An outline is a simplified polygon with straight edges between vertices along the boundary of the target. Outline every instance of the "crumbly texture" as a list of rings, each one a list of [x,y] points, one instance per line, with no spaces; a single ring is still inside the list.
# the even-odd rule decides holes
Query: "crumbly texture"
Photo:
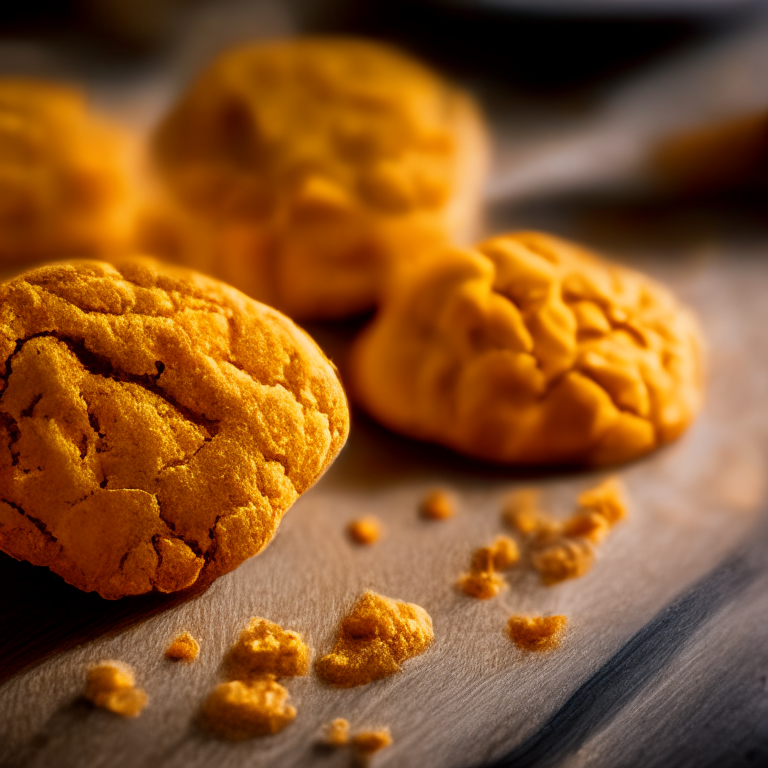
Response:
[[[124,717],[134,718],[140,715],[148,702],[148,697],[145,691],[135,686],[135,680],[133,672],[129,666],[121,662],[113,661],[106,661],[92,667],[88,670],[85,695],[94,705]]]
[[[363,545],[370,545],[377,542],[382,537],[382,527],[379,519],[373,516],[367,517],[352,521],[347,528],[348,535],[355,543]]]
[[[112,599],[150,591],[171,592],[211,581],[265,548],[285,511],[328,468],[347,438],[349,419],[345,396],[334,368],[308,336],[284,316],[221,283],[186,270],[174,270],[145,259],[129,259],[112,266],[98,262],[72,262],[40,267],[0,285],[0,549],[13,557],[46,566],[78,588]]]
[[[431,616],[418,605],[395,600],[367,590],[357,601],[349,614],[344,618],[333,651],[316,662],[315,669],[318,675],[327,682],[338,687],[352,687],[366,684],[398,672],[405,661],[424,652],[434,639]]]
[[[359,403],[384,425],[409,436],[441,443],[463,453],[495,462],[514,464],[610,464],[634,459],[677,437],[692,420],[702,403],[702,354],[698,327],[691,313],[657,283],[637,273],[602,260],[572,244],[542,233],[524,232],[495,237],[472,249],[454,249],[393,277],[377,317],[356,341],[351,360],[351,388]]]
[[[358,732],[352,739],[352,745],[355,750],[365,756],[369,756],[381,750],[390,746],[393,742],[390,730],[386,728],[374,730]]]
[[[165,655],[167,659],[174,661],[192,662],[199,656],[200,646],[197,640],[188,632],[184,632],[176,637],[167,648]]]
[[[449,494],[445,490],[437,489],[428,494],[422,501],[419,509],[422,517],[429,520],[440,521],[446,520],[451,518],[456,515],[455,503]]]
[[[567,617],[563,615],[556,615],[544,617],[540,616],[533,617],[518,615],[513,615],[508,622],[508,631],[511,641],[521,648],[530,651],[545,651],[554,649],[559,645],[567,625]]]
[[[582,493],[578,498],[578,508],[566,521],[557,521],[540,509],[537,499],[533,506],[529,503],[533,497],[521,504],[520,499],[506,510],[505,516],[512,526],[524,536],[530,549],[530,562],[539,573],[544,584],[551,585],[586,574],[593,566],[595,559],[595,546],[601,543],[614,525],[626,517],[627,509],[621,484],[616,478],[609,478],[597,486]]]
[[[334,747],[340,747],[348,744],[350,736],[350,724],[345,718],[336,718],[326,725],[323,741],[324,744]]]
[[[289,693],[284,687],[275,681],[274,676],[268,675],[248,682],[236,680],[219,684],[209,695],[203,705],[202,716],[205,726],[217,735],[228,740],[241,740],[278,733],[296,718],[296,710],[289,702]]]
[[[481,192],[488,162],[488,140],[472,100],[418,62],[398,50],[366,40],[315,37],[249,45],[224,53],[202,72],[159,127],[154,140],[154,157],[159,171],[188,220],[179,226],[195,232],[194,238],[177,237],[175,248],[190,265],[214,274],[293,317],[339,317],[367,310],[377,301],[382,273],[393,260],[409,260],[452,241],[468,242],[479,219]]]
[[[132,233],[135,196],[132,190],[131,168],[135,162],[136,146],[132,139],[88,111],[84,95],[75,89],[35,80],[1,78],[0,86],[0,266],[19,265],[34,261],[71,257],[105,257],[127,247]]]
[[[519,533],[526,536],[532,533],[539,527],[541,518],[540,507],[540,495],[537,489],[531,488],[521,488],[509,494],[503,506],[502,517],[505,523]]]
[[[462,574],[457,585],[464,594],[477,599],[489,599],[496,596],[507,586],[506,581],[499,571],[508,570],[520,560],[520,552],[517,543],[507,536],[499,536],[492,545],[479,548],[472,553],[469,572]]]
[[[245,681],[267,674],[272,674],[279,677],[306,675],[309,669],[311,650],[298,632],[286,630],[274,623],[262,618],[254,617],[231,649],[226,660],[227,673],[231,678]]]

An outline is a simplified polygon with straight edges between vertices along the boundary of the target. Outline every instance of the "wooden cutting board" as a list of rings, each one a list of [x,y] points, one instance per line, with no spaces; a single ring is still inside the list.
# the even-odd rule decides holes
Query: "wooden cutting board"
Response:
[[[7,766],[282,766],[348,766],[349,752],[319,752],[315,742],[320,727],[334,717],[347,717],[354,727],[390,726],[396,743],[375,759],[380,766],[465,766],[486,764],[510,755],[507,765],[632,765],[644,755],[647,764],[730,765],[728,757],[760,749],[768,713],[768,519],[765,504],[768,451],[768,248],[765,240],[739,250],[711,243],[707,248],[629,260],[666,281],[700,313],[710,346],[708,398],[699,420],[677,444],[617,471],[629,490],[630,514],[601,547],[595,569],[582,578],[551,587],[542,587],[530,572],[514,573],[507,593],[485,603],[465,597],[452,586],[473,549],[504,531],[499,512],[506,493],[525,484],[540,487],[553,514],[568,515],[578,492],[603,477],[596,474],[521,475],[512,470],[488,468],[438,449],[399,438],[356,415],[349,444],[330,471],[286,516],[270,548],[197,596],[129,599],[112,603],[79,592],[45,571],[2,557],[0,608],[0,765]],[[286,683],[298,711],[297,720],[277,736],[233,744],[210,738],[195,722],[202,699],[221,678],[222,656],[251,616],[262,616],[302,633],[318,653],[330,648],[340,616],[364,588],[420,604],[433,616],[435,645],[392,678],[347,691],[329,688],[312,675]],[[151,702],[141,717],[131,722],[91,708],[81,698],[86,666],[105,658],[131,663]],[[511,612],[565,613],[570,621],[562,648],[543,655],[524,654],[503,633]],[[459,498],[459,515],[444,523],[423,522],[416,513],[420,498],[433,486],[449,487]],[[379,515],[387,530],[382,542],[368,548],[351,545],[344,532],[347,522],[364,514]],[[183,629],[200,639],[201,657],[191,665],[173,664],[162,657],[168,642]],[[352,329],[343,325],[312,329],[341,360]]]

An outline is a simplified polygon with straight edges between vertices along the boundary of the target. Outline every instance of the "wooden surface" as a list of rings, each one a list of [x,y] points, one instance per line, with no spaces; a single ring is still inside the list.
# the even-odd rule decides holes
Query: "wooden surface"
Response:
[[[602,545],[596,565],[585,578],[543,588],[530,573],[513,572],[508,592],[486,603],[466,598],[452,588],[472,549],[503,531],[499,508],[506,493],[525,484],[541,487],[548,507],[558,516],[570,513],[577,493],[603,476],[568,472],[523,475],[513,470],[487,467],[392,435],[356,414],[349,443],[325,477],[290,510],[270,548],[200,594],[107,601],[78,592],[47,572],[0,555],[0,766],[97,768],[231,766],[347,766],[350,753],[320,751],[315,744],[319,728],[333,717],[347,717],[355,728],[389,725],[395,742],[374,764],[407,768],[489,766],[748,766],[768,764],[768,407],[768,224],[762,208],[615,209],[604,204],[561,204],[495,209],[489,227],[540,226],[599,247],[663,280],[699,312],[710,347],[707,401],[701,417],[678,443],[618,471],[628,490],[631,514]],[[262,616],[302,633],[318,653],[331,647],[339,617],[364,588],[423,605],[434,618],[435,644],[396,676],[358,689],[335,690],[311,676],[286,682],[299,716],[279,735],[232,745],[207,736],[196,721],[201,701],[221,678],[222,656],[251,616]],[[130,722],[91,708],[81,697],[87,665],[109,657],[131,663],[151,702],[141,717]],[[570,628],[560,650],[534,656],[515,649],[503,633],[511,612],[566,613]],[[452,489],[460,500],[458,517],[443,524],[419,520],[415,508],[425,492],[437,485]],[[387,528],[384,540],[369,549],[351,545],[343,530],[349,521],[364,514],[377,514]],[[192,665],[173,664],[162,657],[168,642],[183,629],[200,639],[201,655]],[[312,326],[315,336],[341,364],[355,325]]]

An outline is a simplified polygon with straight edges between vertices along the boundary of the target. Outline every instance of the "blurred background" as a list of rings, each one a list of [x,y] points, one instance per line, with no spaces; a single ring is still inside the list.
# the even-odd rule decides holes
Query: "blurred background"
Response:
[[[717,227],[763,227],[768,168],[768,4],[762,0],[367,0],[42,0],[22,3],[4,3],[0,19],[0,73],[53,77],[84,84],[97,108],[138,129],[151,127],[181,87],[219,51],[240,41],[309,33],[358,34],[395,42],[445,71],[476,94],[490,119],[496,146],[492,177],[488,187],[489,227],[546,227],[576,231],[562,232],[610,246],[617,235],[645,236],[661,227],[663,237],[706,238]]]

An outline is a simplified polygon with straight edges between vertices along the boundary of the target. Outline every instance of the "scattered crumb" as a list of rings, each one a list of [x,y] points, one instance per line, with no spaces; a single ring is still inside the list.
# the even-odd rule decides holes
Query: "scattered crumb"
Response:
[[[106,661],[94,666],[89,669],[87,676],[85,696],[95,705],[125,717],[135,718],[144,710],[149,698],[144,690],[135,687],[135,679],[131,668],[122,662],[112,661]]]
[[[506,536],[499,536],[492,545],[479,548],[473,552],[470,563],[470,569],[468,573],[462,574],[458,582],[458,586],[466,595],[478,599],[489,599],[496,596],[506,585],[506,580],[496,572],[509,569],[518,561],[520,556],[518,547],[515,541]]]
[[[352,745],[355,750],[365,756],[369,756],[381,750],[390,746],[393,742],[389,728],[384,728],[378,730],[361,732],[355,735],[352,740]]]
[[[329,746],[338,747],[348,744],[349,738],[350,724],[345,718],[336,718],[327,724],[324,740],[324,743]]]
[[[582,493],[578,498],[578,508],[571,517],[563,522],[557,521],[541,510],[538,503],[538,495],[534,489],[525,489],[512,494],[507,501],[503,514],[506,522],[524,537],[529,548],[531,564],[540,573],[542,581],[545,585],[555,584],[567,579],[580,577],[589,571],[593,564],[595,556],[593,545],[598,545],[603,541],[614,524],[625,517],[627,513],[621,486],[617,478],[610,478],[599,485]]]
[[[240,740],[277,733],[293,721],[296,715],[296,709],[289,704],[289,693],[284,687],[275,681],[274,675],[267,675],[247,682],[236,680],[219,684],[209,695],[203,705],[202,713],[204,721],[208,728],[221,737],[231,740]]]
[[[363,545],[370,545],[378,541],[381,537],[382,533],[382,529],[380,521],[376,517],[371,516],[352,521],[348,526],[347,530],[350,537],[354,542]]]
[[[525,535],[533,533],[537,526],[539,514],[539,502],[540,494],[536,489],[530,488],[516,490],[508,496],[503,508],[502,515],[505,522],[512,528]]]
[[[367,590],[357,601],[349,614],[342,620],[340,629],[333,651],[317,661],[315,667],[318,675],[328,683],[341,687],[351,687],[369,683],[400,671],[402,662],[424,652],[430,645],[434,637],[431,618],[425,610],[417,605],[394,600]]]
[[[483,600],[492,598],[498,595],[501,590],[506,586],[506,582],[503,577],[494,572],[467,573],[462,575],[459,580],[458,585],[461,590],[467,595],[474,598]]]
[[[604,516],[596,512],[585,510],[579,510],[572,517],[566,520],[562,528],[562,533],[565,537],[574,538],[583,538],[595,544],[601,543],[607,535],[611,526]]]
[[[436,489],[429,493],[422,501],[420,507],[421,516],[426,519],[437,521],[442,521],[452,517],[456,514],[455,506],[449,494],[442,489]]]
[[[499,571],[507,570],[517,563],[520,557],[519,549],[517,544],[514,540],[507,536],[502,536],[497,537],[492,547],[493,567]]]
[[[547,545],[533,552],[531,558],[532,565],[540,573],[542,581],[545,585],[552,585],[568,579],[580,577],[590,570],[594,561],[594,552],[589,543],[581,539],[572,539],[564,538],[559,541]]]
[[[246,680],[266,674],[272,674],[278,676],[297,676],[306,675],[309,669],[311,651],[298,632],[285,630],[277,624],[259,617],[254,617],[246,629],[242,631],[238,640],[228,653],[226,661],[227,673],[231,679]]]
[[[528,617],[514,614],[508,621],[508,630],[510,638],[517,646],[523,649],[533,651],[542,651],[551,650],[557,647],[567,624],[567,617],[563,615]]]
[[[169,646],[166,651],[165,655],[168,660],[190,662],[196,659],[199,654],[200,646],[196,639],[188,632],[184,632],[176,637]]]
[[[611,477],[596,487],[583,492],[578,498],[578,503],[581,508],[600,515],[607,521],[609,528],[627,515],[627,511],[621,483],[617,478]]]

